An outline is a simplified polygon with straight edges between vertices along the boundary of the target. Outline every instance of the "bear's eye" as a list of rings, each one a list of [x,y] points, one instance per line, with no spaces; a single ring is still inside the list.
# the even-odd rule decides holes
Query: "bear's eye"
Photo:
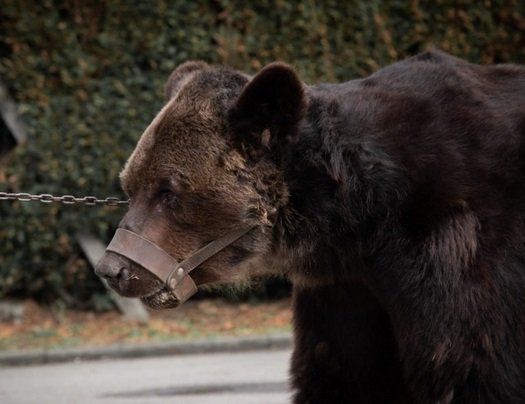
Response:
[[[168,189],[163,189],[159,191],[158,198],[164,206],[168,207],[170,209],[176,209],[178,205],[178,202],[177,197],[173,191]]]

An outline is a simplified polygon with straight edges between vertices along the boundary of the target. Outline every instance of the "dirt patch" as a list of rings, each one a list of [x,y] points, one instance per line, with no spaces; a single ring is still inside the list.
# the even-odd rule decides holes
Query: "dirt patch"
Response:
[[[187,303],[176,310],[150,311],[150,319],[147,324],[123,320],[120,314],[116,311],[98,314],[92,312],[58,311],[39,306],[31,301],[24,302],[24,315],[20,321],[0,323],[0,351],[7,351],[29,349],[87,346],[101,346],[113,344],[142,343],[150,341],[193,340],[216,336],[240,336],[273,334],[290,330],[291,312],[289,299],[268,303],[231,303],[218,299]]]

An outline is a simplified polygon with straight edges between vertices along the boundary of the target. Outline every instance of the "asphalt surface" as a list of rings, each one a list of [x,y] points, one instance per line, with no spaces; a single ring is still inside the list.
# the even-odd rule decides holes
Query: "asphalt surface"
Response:
[[[249,337],[219,337],[194,341],[183,341],[151,342],[143,344],[120,344],[97,347],[89,347],[12,351],[0,352],[0,366],[15,366],[91,360],[146,357],[172,355],[182,355],[221,352],[234,352],[267,350],[286,349],[292,347],[292,338],[290,334],[278,334],[274,335]]]
[[[0,400],[2,404],[36,404],[85,403],[134,404],[141,403],[216,404],[284,404],[289,402],[290,395],[287,380],[287,374],[291,349],[287,348],[266,350],[231,352],[217,352],[198,354],[159,356],[138,358],[117,358],[92,361],[80,361],[39,365],[0,366]]]

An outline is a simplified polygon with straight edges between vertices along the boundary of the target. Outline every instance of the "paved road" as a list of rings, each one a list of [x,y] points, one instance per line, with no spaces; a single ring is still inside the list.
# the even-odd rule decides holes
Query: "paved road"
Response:
[[[105,403],[109,404],[166,403],[189,404],[284,404],[289,402],[289,393],[287,385],[287,372],[290,354],[290,350],[278,350],[162,357],[152,358],[108,360],[54,364],[38,366],[8,367],[0,368],[0,400],[2,404],[71,404]]]

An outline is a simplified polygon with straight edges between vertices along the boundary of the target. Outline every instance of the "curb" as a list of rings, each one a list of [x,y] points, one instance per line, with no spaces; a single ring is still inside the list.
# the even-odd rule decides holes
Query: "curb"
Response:
[[[224,352],[239,352],[255,350],[269,350],[288,349],[292,347],[292,338],[290,334],[279,334],[270,336],[258,337],[225,337],[185,342],[181,341],[130,345],[114,345],[102,347],[36,350],[31,351],[9,352],[0,353],[0,366],[17,366],[46,364],[76,361],[87,361],[104,359],[133,358],[172,355],[183,355]]]

